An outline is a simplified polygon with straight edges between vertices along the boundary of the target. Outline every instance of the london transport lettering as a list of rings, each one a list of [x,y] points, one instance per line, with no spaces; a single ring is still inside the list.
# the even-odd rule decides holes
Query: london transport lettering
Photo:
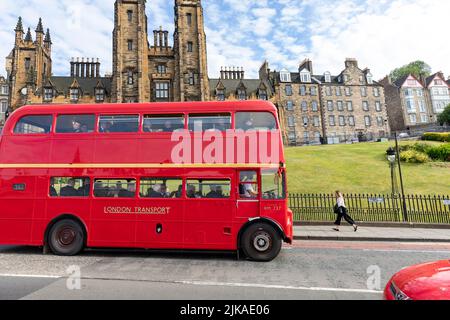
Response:
[[[163,215],[170,214],[170,212],[172,208],[170,207],[104,207],[104,213],[107,214],[132,214],[153,215]]]

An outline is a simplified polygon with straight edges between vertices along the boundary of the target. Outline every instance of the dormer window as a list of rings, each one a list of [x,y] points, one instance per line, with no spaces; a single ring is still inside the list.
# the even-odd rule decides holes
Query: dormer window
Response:
[[[127,81],[128,85],[132,85],[134,84],[133,73],[132,71],[128,71],[127,74]]]
[[[326,84],[327,83],[331,83],[331,74],[330,72],[326,72],[324,76]]]
[[[238,100],[247,100],[247,97],[246,90],[242,88],[240,90],[239,88],[237,92],[238,96]]]
[[[103,102],[104,100],[105,92],[103,88],[99,88],[95,89],[95,96],[96,102]]]
[[[53,100],[53,88],[44,88],[44,100],[45,102],[49,102]]]
[[[77,102],[79,99],[79,89],[77,88],[71,88],[70,91],[70,100],[73,102]]]
[[[217,101],[225,101],[225,90],[223,89],[217,89],[216,94]]]
[[[259,99],[262,100],[268,100],[267,90],[263,89],[260,89],[259,92]]]
[[[127,13],[129,23],[130,22],[132,22],[133,15],[133,11],[132,10],[128,10]]]
[[[372,83],[373,85],[373,75],[370,73],[368,73],[367,76],[367,83],[371,85]]]
[[[280,81],[283,82],[291,82],[291,75],[289,71],[285,69],[280,72]]]
[[[312,82],[311,81],[311,74],[308,72],[302,71],[300,75],[301,75],[301,82],[308,83]]]

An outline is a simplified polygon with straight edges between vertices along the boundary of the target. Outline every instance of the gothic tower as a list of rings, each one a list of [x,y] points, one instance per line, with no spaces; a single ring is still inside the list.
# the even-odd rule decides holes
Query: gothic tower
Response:
[[[207,64],[207,58],[206,37],[204,29],[204,25],[203,10],[201,0],[175,0],[175,23],[174,46],[176,66],[174,86],[179,86],[174,90],[176,95],[175,100],[180,101],[202,101],[209,100],[209,86]]]
[[[148,65],[148,51],[149,45],[147,31],[147,17],[145,13],[146,0],[116,0],[115,5],[115,25],[113,35],[113,69],[112,100],[119,103],[134,102],[143,102],[150,101],[150,96],[149,91],[150,85]]]
[[[31,97],[36,90],[41,88],[46,80],[51,76],[52,70],[51,48],[52,44],[49,29],[45,35],[41,19],[40,18],[35,31],[36,35],[36,39],[34,42],[31,32],[31,28],[29,28],[25,36],[22,20],[20,16],[15,31],[15,45],[10,55],[6,58],[7,70],[9,76],[10,86],[10,104],[13,110],[30,102]]]

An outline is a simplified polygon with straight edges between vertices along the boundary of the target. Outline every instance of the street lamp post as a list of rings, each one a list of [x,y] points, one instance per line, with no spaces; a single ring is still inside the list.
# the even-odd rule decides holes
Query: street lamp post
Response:
[[[387,151],[387,159],[389,163],[391,171],[391,181],[392,191],[392,195],[397,195],[398,193],[398,188],[397,181],[395,173],[396,157],[396,151],[393,149],[395,148],[390,147]]]
[[[408,222],[407,208],[406,204],[406,200],[404,188],[403,177],[402,173],[401,164],[400,154],[398,141],[397,132],[394,132],[395,141],[396,145],[396,155],[399,168],[399,172],[401,188],[402,198],[402,204],[404,220],[406,222]]]

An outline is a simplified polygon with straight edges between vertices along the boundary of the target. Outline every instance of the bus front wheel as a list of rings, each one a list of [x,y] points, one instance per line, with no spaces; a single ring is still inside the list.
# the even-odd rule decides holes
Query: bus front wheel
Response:
[[[241,244],[242,249],[247,257],[254,261],[269,262],[276,258],[280,253],[282,246],[282,239],[277,230],[269,224],[263,223],[255,223],[247,228],[242,235]]]
[[[76,255],[82,251],[84,247],[84,233],[83,229],[80,224],[73,220],[68,219],[64,219],[55,223],[51,228],[48,237],[48,244],[51,250],[55,255],[66,256],[72,256]]]

